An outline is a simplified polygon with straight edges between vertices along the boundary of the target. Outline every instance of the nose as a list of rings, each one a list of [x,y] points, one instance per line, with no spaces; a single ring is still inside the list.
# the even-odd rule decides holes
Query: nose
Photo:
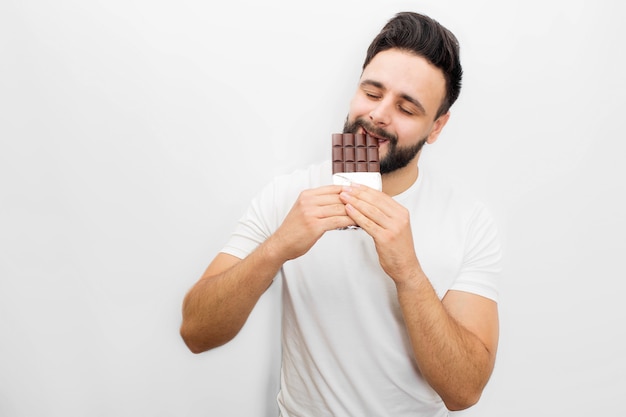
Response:
[[[377,126],[387,126],[390,122],[390,109],[388,103],[384,100],[378,102],[376,106],[369,112],[369,117],[373,124]]]

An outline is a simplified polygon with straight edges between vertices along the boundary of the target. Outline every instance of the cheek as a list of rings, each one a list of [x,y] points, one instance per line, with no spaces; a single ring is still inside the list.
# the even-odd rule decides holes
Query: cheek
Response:
[[[351,100],[349,110],[350,115],[350,119],[353,120],[358,117],[361,117],[369,114],[370,110],[368,101],[367,101],[357,95]]]
[[[419,142],[424,139],[428,132],[426,130],[416,126],[398,126],[396,132],[399,139],[398,146],[410,146],[415,144]]]

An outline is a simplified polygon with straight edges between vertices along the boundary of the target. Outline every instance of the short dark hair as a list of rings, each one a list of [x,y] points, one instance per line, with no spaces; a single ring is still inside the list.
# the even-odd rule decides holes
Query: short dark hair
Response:
[[[363,66],[364,70],[377,53],[395,48],[413,53],[424,58],[442,71],[446,82],[446,95],[436,115],[435,119],[446,113],[459,96],[462,77],[462,69],[460,61],[459,46],[457,38],[447,29],[430,17],[412,12],[400,12],[390,19],[370,45]]]

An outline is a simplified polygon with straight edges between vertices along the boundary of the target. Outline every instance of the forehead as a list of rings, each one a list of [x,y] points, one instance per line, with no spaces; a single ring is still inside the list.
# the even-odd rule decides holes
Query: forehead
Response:
[[[439,108],[445,96],[445,79],[442,71],[424,58],[410,52],[397,49],[390,49],[377,53],[362,72],[361,81],[374,81],[381,84],[386,91],[399,96],[409,96],[421,102],[428,114],[434,115]]]

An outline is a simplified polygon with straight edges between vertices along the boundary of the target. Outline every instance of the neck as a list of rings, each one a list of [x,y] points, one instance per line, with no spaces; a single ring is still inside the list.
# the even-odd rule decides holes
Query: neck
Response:
[[[395,196],[407,190],[410,186],[414,184],[418,177],[419,173],[419,169],[417,163],[417,158],[416,158],[405,167],[396,171],[382,175],[382,191],[390,196]]]

